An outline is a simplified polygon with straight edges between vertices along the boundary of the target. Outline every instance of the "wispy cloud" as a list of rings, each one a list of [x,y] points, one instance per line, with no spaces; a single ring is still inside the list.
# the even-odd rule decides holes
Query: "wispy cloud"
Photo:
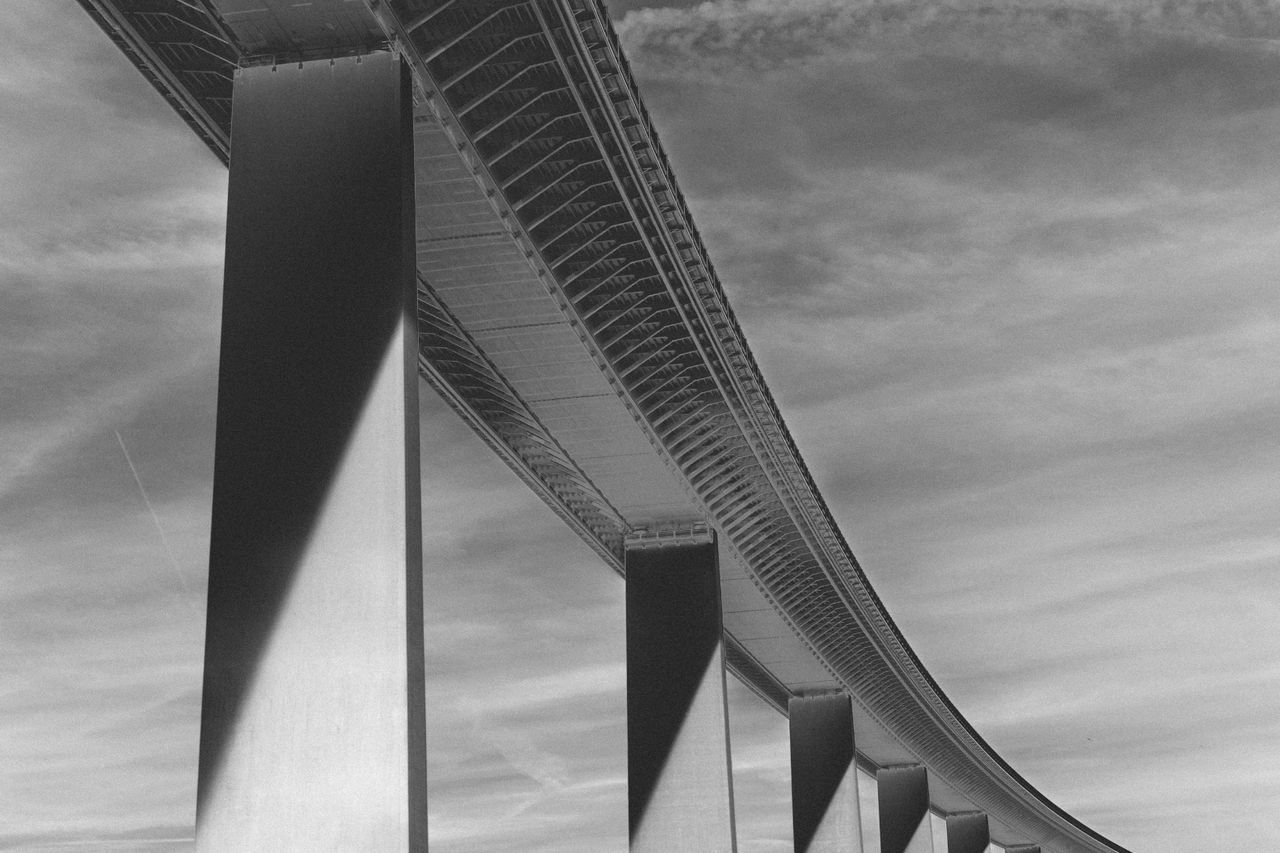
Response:
[[[1190,0],[1171,3],[1160,0],[940,0],[711,0],[701,3],[630,9],[618,24],[619,33],[641,68],[658,76],[687,74],[688,64],[669,60],[696,58],[704,67],[753,70],[794,69],[815,60],[825,62],[833,56],[860,57],[886,51],[904,59],[929,50],[970,57],[1025,60],[1044,66],[1088,69],[1097,49],[1118,37],[1139,46],[1152,37],[1241,42],[1261,48],[1280,36],[1280,10],[1266,4],[1207,4]]]

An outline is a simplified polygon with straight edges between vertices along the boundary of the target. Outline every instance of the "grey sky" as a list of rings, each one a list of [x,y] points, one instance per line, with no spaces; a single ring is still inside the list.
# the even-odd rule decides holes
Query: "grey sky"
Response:
[[[1280,377],[1280,6],[1274,3],[712,1],[694,6],[617,3],[624,46],[722,280],[805,458],[874,585],[926,666],[985,738],[1031,782],[1070,812],[1134,851],[1280,848],[1280,571]],[[189,850],[194,794],[225,171],[71,0],[9,0],[0,11],[10,57],[0,70],[0,757],[0,850]],[[427,391],[423,399],[433,851],[623,851],[626,820],[621,583]],[[732,712],[741,840],[746,851],[789,850],[785,721],[735,687]],[[171,561],[115,436],[123,439],[174,555]]]

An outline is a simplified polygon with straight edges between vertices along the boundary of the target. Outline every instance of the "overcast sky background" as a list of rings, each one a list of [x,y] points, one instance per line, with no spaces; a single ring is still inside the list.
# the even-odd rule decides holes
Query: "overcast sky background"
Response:
[[[717,269],[804,456],[872,582],[925,665],[986,740],[1050,799],[1135,852],[1280,848],[1280,158],[1280,5],[1273,2],[727,0],[657,9],[629,0],[612,4],[624,45]],[[226,172],[72,0],[4,0],[0,13],[7,54],[0,85],[0,850],[191,850]],[[626,850],[622,584],[425,388],[422,400],[433,852]],[[733,684],[733,750],[743,851],[790,850],[785,721]]]

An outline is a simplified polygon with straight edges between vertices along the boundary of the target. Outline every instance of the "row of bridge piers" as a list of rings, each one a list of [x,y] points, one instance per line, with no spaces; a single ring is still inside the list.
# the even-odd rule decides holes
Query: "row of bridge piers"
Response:
[[[197,847],[199,851],[426,851],[427,831],[419,440],[411,85],[400,58],[384,54],[239,69],[235,83],[200,760]],[[678,539],[635,539],[625,554],[630,850],[651,853],[736,851],[717,549],[713,532],[704,531]],[[789,706],[795,850],[862,851],[852,699],[831,693],[793,697]],[[915,764],[875,769],[881,853],[933,852],[927,769]],[[985,814],[945,815],[946,853],[984,853],[990,842]]]

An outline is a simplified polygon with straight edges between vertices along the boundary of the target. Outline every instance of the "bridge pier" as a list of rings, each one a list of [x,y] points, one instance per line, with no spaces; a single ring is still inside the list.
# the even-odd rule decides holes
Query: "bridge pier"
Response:
[[[641,543],[629,545],[626,554],[626,613],[629,831],[632,853],[731,853],[736,850],[717,548],[712,534],[699,540],[676,544]]]
[[[879,811],[881,853],[934,853],[931,827],[929,819],[929,800],[927,770],[922,764],[881,768],[876,774]]]
[[[841,693],[790,698],[788,711],[790,738],[792,807],[795,853],[861,853],[862,849],[851,698]]]
[[[396,56],[382,54],[238,70],[235,81],[198,792],[197,850],[206,853],[233,851],[426,851],[426,797],[413,206],[411,98],[407,74]]]
[[[981,812],[948,814],[945,819],[947,847],[946,853],[985,853],[990,843],[988,819],[986,814]]]

